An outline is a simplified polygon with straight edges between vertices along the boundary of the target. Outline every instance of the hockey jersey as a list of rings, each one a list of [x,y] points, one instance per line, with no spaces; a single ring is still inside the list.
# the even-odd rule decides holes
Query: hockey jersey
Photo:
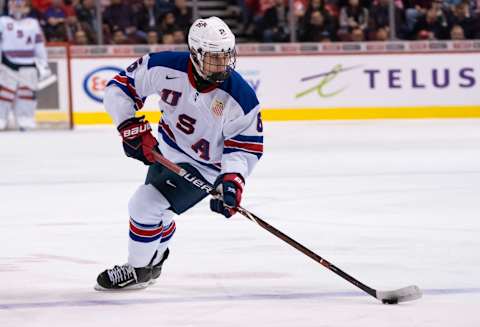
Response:
[[[45,48],[43,35],[37,19],[29,18],[15,19],[9,16],[2,16],[0,19],[0,50],[7,60],[16,65],[33,65],[36,57],[42,63],[47,63],[47,53]]]
[[[193,68],[188,52],[160,52],[145,55],[114,77],[107,85],[122,90],[111,100],[105,100],[105,106],[117,125],[123,121],[134,116],[136,111],[141,109],[147,96],[157,93],[160,97],[159,106],[162,114],[158,129],[159,147],[163,155],[173,162],[188,162],[198,169],[211,183],[219,173],[235,172],[247,177],[263,153],[263,129],[259,103],[255,92],[237,72],[233,71],[225,82],[200,92],[196,89],[193,74]]]

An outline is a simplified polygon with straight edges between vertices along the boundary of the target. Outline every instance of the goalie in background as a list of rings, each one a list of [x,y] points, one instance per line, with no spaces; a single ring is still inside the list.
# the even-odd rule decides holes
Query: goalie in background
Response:
[[[0,130],[4,130],[8,127],[9,117],[9,112],[12,111],[17,127],[22,131],[35,128],[35,111],[37,104],[35,90],[39,80],[44,80],[52,75],[48,66],[47,57],[43,34],[37,19],[26,17],[28,10],[25,0],[9,0],[8,5],[9,15],[0,17],[0,50],[1,54],[0,75]]]

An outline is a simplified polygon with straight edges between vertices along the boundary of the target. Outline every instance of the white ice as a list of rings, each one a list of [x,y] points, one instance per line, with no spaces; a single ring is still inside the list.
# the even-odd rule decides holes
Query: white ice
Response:
[[[372,288],[387,290],[415,284],[425,290],[423,299],[394,306],[382,304],[240,215],[228,220],[209,212],[207,200],[177,219],[177,232],[171,245],[171,255],[158,282],[148,290],[120,293],[101,293],[93,290],[97,274],[106,268],[126,262],[128,219],[126,207],[129,197],[144,178],[146,168],[137,161],[124,157],[119,138],[113,126],[80,127],[73,131],[6,132],[0,134],[0,327],[53,326],[197,326],[201,327],[232,326],[421,326],[480,327],[480,120],[388,120],[265,123],[265,154],[247,183],[243,206]]]

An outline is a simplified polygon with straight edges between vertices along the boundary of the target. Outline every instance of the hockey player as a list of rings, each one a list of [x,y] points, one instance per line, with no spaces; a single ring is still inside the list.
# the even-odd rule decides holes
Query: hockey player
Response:
[[[51,75],[47,60],[47,56],[42,32],[39,23],[36,19],[26,17],[28,10],[25,0],[8,0],[9,16],[0,16],[0,50],[1,54],[0,75],[0,130],[7,129],[9,111],[13,110],[17,125],[22,130],[27,130],[35,127],[34,113],[37,106],[35,92],[22,81],[28,81],[28,85],[35,85],[38,81]]]
[[[236,208],[240,203],[245,180],[249,175],[263,152],[262,124],[258,100],[253,90],[234,69],[236,59],[235,38],[228,26],[220,18],[197,19],[190,28],[188,39],[189,52],[160,52],[145,55],[117,75],[109,82],[105,93],[104,104],[114,121],[123,139],[123,147],[127,156],[140,160],[149,167],[145,182],[132,196],[129,203],[129,226],[128,263],[105,270],[97,278],[96,290],[113,290],[143,288],[148,286],[159,276],[164,262],[169,254],[168,244],[176,230],[174,215],[182,214],[205,197],[205,193],[154,161],[152,152],[157,151],[198,178],[213,184],[223,194],[223,198],[210,200],[210,209],[229,218],[236,212]],[[158,140],[152,135],[149,123],[142,117],[135,117],[135,112],[141,109],[146,97],[156,93],[160,95],[159,105],[162,115],[158,128],[159,133]]]

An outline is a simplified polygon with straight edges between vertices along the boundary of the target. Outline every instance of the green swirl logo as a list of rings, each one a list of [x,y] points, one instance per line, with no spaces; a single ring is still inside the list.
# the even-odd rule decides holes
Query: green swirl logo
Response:
[[[342,87],[334,91],[329,92],[325,91],[325,87],[330,84],[337,77],[339,73],[361,67],[360,65],[345,68],[340,64],[336,64],[329,72],[317,74],[312,76],[305,77],[301,79],[302,82],[318,78],[321,78],[318,84],[314,86],[296,94],[295,97],[297,99],[305,96],[311,93],[316,91],[318,95],[322,98],[329,98],[337,95],[345,90],[348,86]]]

